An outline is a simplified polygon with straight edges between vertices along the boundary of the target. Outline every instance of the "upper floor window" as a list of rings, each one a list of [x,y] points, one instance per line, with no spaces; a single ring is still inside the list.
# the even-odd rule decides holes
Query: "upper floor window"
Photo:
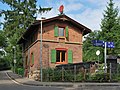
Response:
[[[68,26],[64,27],[61,27],[55,26],[54,31],[54,36],[59,37],[57,36],[61,37],[65,37],[68,38],[69,34],[68,30]]]
[[[64,28],[60,27],[59,28],[59,33],[58,31],[59,36],[64,36]]]

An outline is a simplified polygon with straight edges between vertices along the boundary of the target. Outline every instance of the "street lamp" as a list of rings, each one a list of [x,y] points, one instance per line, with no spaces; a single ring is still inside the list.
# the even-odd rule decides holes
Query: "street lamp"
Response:
[[[42,20],[41,18],[41,23],[39,24],[41,24],[40,37],[40,73],[41,83],[42,81]]]
[[[17,47],[13,46],[13,50],[14,62],[13,60],[14,66],[14,71],[13,71],[15,74],[16,62],[16,48]]]

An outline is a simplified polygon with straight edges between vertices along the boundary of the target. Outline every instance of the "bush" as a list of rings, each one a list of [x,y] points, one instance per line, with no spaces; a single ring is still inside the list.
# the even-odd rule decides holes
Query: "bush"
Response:
[[[24,69],[22,68],[17,68],[17,74],[24,76]]]
[[[78,73],[76,77],[76,80],[79,81],[83,81],[84,79],[84,74],[80,73]]]
[[[72,71],[68,70],[66,71],[64,71],[64,76],[63,77],[64,81],[73,81],[74,79],[74,73],[73,75]]]
[[[54,72],[53,81],[61,81],[62,79],[62,71],[60,70],[55,69]]]
[[[8,61],[3,58],[0,57],[0,70],[5,70],[10,69],[10,66]]]
[[[54,75],[54,70],[51,68],[46,68],[48,69],[43,69],[43,81],[53,81],[53,75],[54,77],[53,73]]]
[[[106,73],[106,75],[103,71],[103,73],[96,73],[92,75],[90,75],[90,79],[94,81],[104,82],[108,82],[110,80],[109,75],[109,73]]]

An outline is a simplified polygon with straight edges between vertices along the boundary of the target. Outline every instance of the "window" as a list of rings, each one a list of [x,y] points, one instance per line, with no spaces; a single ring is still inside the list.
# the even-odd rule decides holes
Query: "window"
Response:
[[[64,27],[60,27],[56,26],[54,28],[54,36],[56,37],[60,36],[58,37],[64,37],[68,38],[69,36],[69,34],[68,29],[69,31],[68,26]]]
[[[58,63],[62,64],[73,63],[73,55],[72,50],[68,50],[64,48],[55,48],[57,49],[52,49],[51,52],[51,63]]]
[[[66,62],[66,51],[62,50],[57,50],[56,53],[56,62]]]
[[[28,56],[26,56],[25,63],[25,67],[27,70],[28,64]]]
[[[30,62],[31,68],[33,66],[34,62],[34,55],[35,54],[31,53],[31,58]]]
[[[59,27],[59,34],[57,35],[61,36],[64,36],[64,28]]]

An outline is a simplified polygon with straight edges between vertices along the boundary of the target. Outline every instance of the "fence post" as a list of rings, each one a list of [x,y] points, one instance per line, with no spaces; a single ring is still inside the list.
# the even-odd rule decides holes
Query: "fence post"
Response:
[[[110,82],[112,78],[111,77],[112,72],[111,71],[112,67],[111,69],[111,62],[110,65]]]
[[[119,64],[117,64],[117,77],[118,79],[119,71],[118,73],[119,68]]]
[[[74,81],[76,81],[76,65],[74,65]]]
[[[64,81],[64,67],[62,65],[62,81]]]

